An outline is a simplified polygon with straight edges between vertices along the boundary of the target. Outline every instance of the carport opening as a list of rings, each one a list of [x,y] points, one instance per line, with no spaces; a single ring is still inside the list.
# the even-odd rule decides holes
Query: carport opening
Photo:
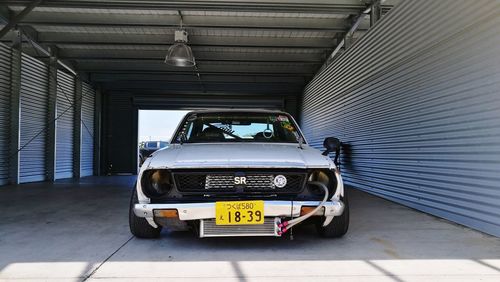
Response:
[[[140,167],[148,155],[159,149],[167,146],[180,121],[188,111],[182,110],[139,110],[138,123],[138,143],[137,147],[138,161],[138,168]]]

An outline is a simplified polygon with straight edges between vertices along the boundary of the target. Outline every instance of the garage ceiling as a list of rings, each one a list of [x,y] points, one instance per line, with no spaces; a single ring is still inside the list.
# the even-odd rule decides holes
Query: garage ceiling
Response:
[[[20,22],[19,26],[39,43],[57,50],[59,58],[81,72],[85,73],[92,82],[100,85],[104,91],[130,91],[144,93],[250,93],[290,95],[300,94],[304,86],[318,70],[349,29],[353,21],[373,1],[350,0],[278,1],[241,1],[230,0],[208,1],[136,1],[118,0],[112,1],[82,0],[67,1],[47,0],[41,3]],[[174,31],[178,26],[182,15],[184,26],[189,33],[189,44],[192,48],[197,62],[197,68],[179,68],[169,66],[163,63],[168,47],[174,43]],[[5,5],[2,11],[4,21],[21,12],[30,1],[3,1]],[[370,26],[370,18],[366,16],[353,37],[359,38]],[[395,4],[396,0],[382,2],[382,13],[386,13]],[[13,35],[9,34],[1,39],[8,44]],[[29,52],[30,44],[25,45]]]

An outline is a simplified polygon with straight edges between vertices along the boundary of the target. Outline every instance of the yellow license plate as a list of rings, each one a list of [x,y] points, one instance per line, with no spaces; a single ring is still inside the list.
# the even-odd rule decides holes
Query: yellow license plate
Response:
[[[223,201],[221,202],[216,202],[216,225],[237,225],[260,224],[264,224],[264,201]]]

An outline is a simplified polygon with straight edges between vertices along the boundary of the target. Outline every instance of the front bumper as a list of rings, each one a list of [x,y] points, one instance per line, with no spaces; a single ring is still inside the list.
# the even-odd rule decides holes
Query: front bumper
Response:
[[[152,226],[157,227],[156,223],[154,222],[155,210],[177,210],[179,219],[185,221],[192,220],[215,219],[215,202],[207,202],[203,203],[184,203],[162,204],[134,204],[134,212],[136,216],[146,218]],[[319,205],[321,201],[270,201],[266,200],[264,203],[264,217],[296,217],[300,216],[302,206],[303,207],[314,207]],[[324,203],[324,209],[320,209],[316,214],[317,215],[329,217],[339,216],[343,213],[344,205],[341,201],[333,199]]]

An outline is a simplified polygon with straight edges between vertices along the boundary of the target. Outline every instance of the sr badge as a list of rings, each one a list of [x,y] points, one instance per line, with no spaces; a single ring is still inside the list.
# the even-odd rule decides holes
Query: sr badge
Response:
[[[281,175],[277,175],[274,179],[274,185],[279,188],[282,188],[286,186],[287,182],[287,180],[285,176]]]

